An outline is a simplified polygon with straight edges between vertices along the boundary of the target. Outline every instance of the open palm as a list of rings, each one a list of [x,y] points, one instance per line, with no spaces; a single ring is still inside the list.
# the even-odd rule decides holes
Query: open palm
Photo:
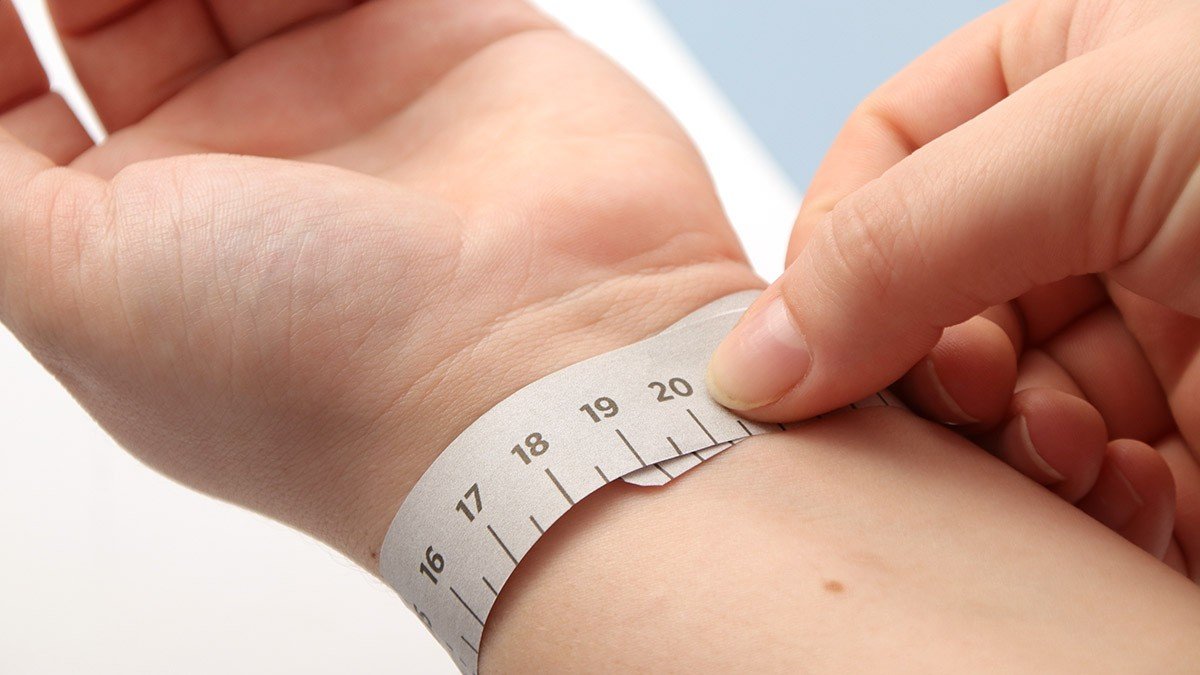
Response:
[[[458,431],[507,393],[567,363],[647,335],[714,296],[757,285],[722,214],[701,159],[674,121],[622,72],[523,3],[512,0],[298,0],[246,3],[234,0],[50,1],[72,64],[111,136],[93,148],[61,102],[50,93],[9,7],[0,16],[0,39],[16,68],[0,82],[0,124],[12,135],[0,143],[3,320],[119,441],[149,464],[195,487],[271,514],[324,538],[366,562],[406,489]]]

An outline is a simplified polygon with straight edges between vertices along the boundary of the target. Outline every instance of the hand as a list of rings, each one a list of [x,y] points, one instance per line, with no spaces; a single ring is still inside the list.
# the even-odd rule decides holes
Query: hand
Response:
[[[990,13],[937,46],[865,101],[840,134],[809,190],[793,239],[789,267],[717,353],[709,378],[725,403],[765,420],[802,418],[838,406],[904,376],[899,387],[916,407],[936,418],[989,434],[997,453],[1154,553],[1200,576],[1200,464],[1200,206],[1200,5],[1182,1],[1018,1]]]
[[[0,317],[118,441],[148,464],[193,487],[269,514],[326,540],[369,568],[398,504],[431,460],[472,420],[515,389],[565,365],[649,335],[715,297],[761,285],[745,263],[698,154],[670,116],[618,69],[523,3],[503,0],[245,3],[213,0],[209,14],[196,3],[50,2],[78,75],[112,136],[93,148],[59,99],[51,94],[8,2],[0,4],[0,41],[4,51],[0,157]]]

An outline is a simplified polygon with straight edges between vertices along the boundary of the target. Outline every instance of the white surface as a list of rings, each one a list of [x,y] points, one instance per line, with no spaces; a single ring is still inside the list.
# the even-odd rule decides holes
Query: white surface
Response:
[[[385,587],[334,552],[274,522],[193,493],[154,474],[121,451],[6,331],[0,335],[0,558],[0,674],[79,673],[456,673],[421,625]],[[798,196],[656,13],[640,0],[542,0],[538,3],[636,74],[682,119],[713,167],[719,190],[752,259],[768,277],[777,274]],[[55,42],[37,0],[14,0],[33,29],[40,53],[49,60],[52,82],[80,111],[83,100],[68,69],[54,60]]]

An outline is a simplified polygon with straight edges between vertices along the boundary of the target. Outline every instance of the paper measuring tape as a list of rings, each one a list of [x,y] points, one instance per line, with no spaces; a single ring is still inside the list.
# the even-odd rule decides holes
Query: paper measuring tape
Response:
[[[760,292],[748,291],[723,298],[703,307],[656,336],[569,366],[523,388],[492,408],[457,437],[429,467],[402,504],[385,537],[380,556],[381,575],[437,637],[464,673],[476,673],[481,634],[496,599],[517,565],[549,527],[580,500],[616,479],[640,485],[662,485],[746,437],[784,430],[788,427],[745,420],[710,399],[703,383],[710,354]],[[851,407],[900,405],[884,392]]]

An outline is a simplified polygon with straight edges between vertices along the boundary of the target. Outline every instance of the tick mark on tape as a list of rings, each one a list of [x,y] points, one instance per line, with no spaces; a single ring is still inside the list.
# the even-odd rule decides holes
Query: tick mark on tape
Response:
[[[889,406],[888,402],[887,401],[884,397],[881,392],[877,392],[876,395],[884,406]]]
[[[559,481],[554,475],[549,468],[545,468],[545,473],[550,479],[561,494],[567,501],[572,506],[576,503],[570,496]]]
[[[691,409],[686,409],[687,412],[696,423],[708,437],[714,445],[718,443],[716,439],[703,424],[697,417]]]
[[[740,427],[745,431],[748,436],[753,436],[753,433],[746,425],[742,420],[738,419],[737,422]]]
[[[484,576],[485,577],[481,577],[483,582],[493,594],[494,596],[498,597],[498,591],[488,579]]]
[[[633,454],[643,468],[647,467],[646,463],[637,451],[633,447],[624,435],[618,428],[616,432],[626,446]]]
[[[481,626],[485,625],[483,621],[478,615],[466,602],[461,596],[453,587],[449,587],[451,592],[462,605]]]
[[[682,456],[684,454],[677,444],[670,436],[666,436],[669,443],[678,455]]]
[[[528,551],[556,519],[604,485],[621,478],[628,469],[653,465],[666,458],[679,459],[678,466],[655,466],[662,480],[649,475],[646,483],[662,483],[729,446],[721,442],[737,436],[730,423],[738,421],[736,415],[708,403],[692,383],[705,355],[684,346],[714,339],[727,332],[742,307],[742,295],[695,316],[696,326],[673,337],[650,340],[603,363],[569,368],[571,373],[536,384],[505,406],[495,406],[472,425],[473,433],[498,442],[511,437],[516,446],[501,442],[500,449],[514,448],[518,460],[496,460],[504,470],[485,476],[497,443],[452,442],[421,482],[422,486],[401,506],[385,539],[384,552],[407,552],[406,543],[418,540],[426,559],[414,556],[388,582],[405,597],[416,596],[435,619],[414,609],[465,674],[478,675],[478,654],[482,648],[480,633],[461,618],[465,610],[482,629],[498,601],[499,590],[520,560],[514,553]],[[564,410],[560,421],[545,401],[574,401],[584,391],[594,394],[591,384],[573,391],[566,385],[600,379],[608,396],[598,398],[579,412]],[[669,404],[656,403],[641,386],[659,377],[658,365],[676,365],[688,379],[667,380],[660,401],[674,401]],[[633,466],[613,451],[610,433],[614,432],[637,461]],[[476,529],[482,526],[514,567],[505,567]],[[773,429],[746,418],[741,436],[764,435]],[[700,408],[686,411],[702,434],[698,436],[678,416],[679,405],[687,409],[689,400]],[[564,503],[560,505],[535,475],[540,466]],[[423,562],[438,585],[431,585],[412,569]],[[533,537],[516,519],[523,510],[538,537]],[[585,476],[588,458],[601,482],[599,486]],[[471,578],[475,575],[492,597],[480,591]],[[660,444],[664,437],[676,454],[671,456]],[[598,464],[612,462],[613,478]],[[515,551],[502,537],[516,537]],[[655,364],[643,374],[636,371],[644,364]],[[680,442],[662,432],[682,434]],[[449,566],[433,574],[434,563],[440,568],[447,561]],[[447,588],[459,606],[445,598]],[[622,401],[620,415],[613,400]],[[552,519],[543,525],[537,515]],[[489,571],[500,583],[484,575]],[[558,449],[549,453],[547,443]]]
[[[673,480],[674,476],[670,473],[660,464],[655,464],[654,467],[656,468],[668,478]]]
[[[533,515],[530,515],[529,518],[530,521],[540,534],[544,534],[546,532],[543,528],[538,522]]]
[[[465,636],[460,635],[460,639],[476,654],[478,655],[479,651],[477,647],[470,642]]]
[[[490,524],[486,528],[512,562],[515,566],[518,562],[518,561]]]
[[[781,431],[787,431],[787,429],[784,424],[780,423],[777,424]]]

